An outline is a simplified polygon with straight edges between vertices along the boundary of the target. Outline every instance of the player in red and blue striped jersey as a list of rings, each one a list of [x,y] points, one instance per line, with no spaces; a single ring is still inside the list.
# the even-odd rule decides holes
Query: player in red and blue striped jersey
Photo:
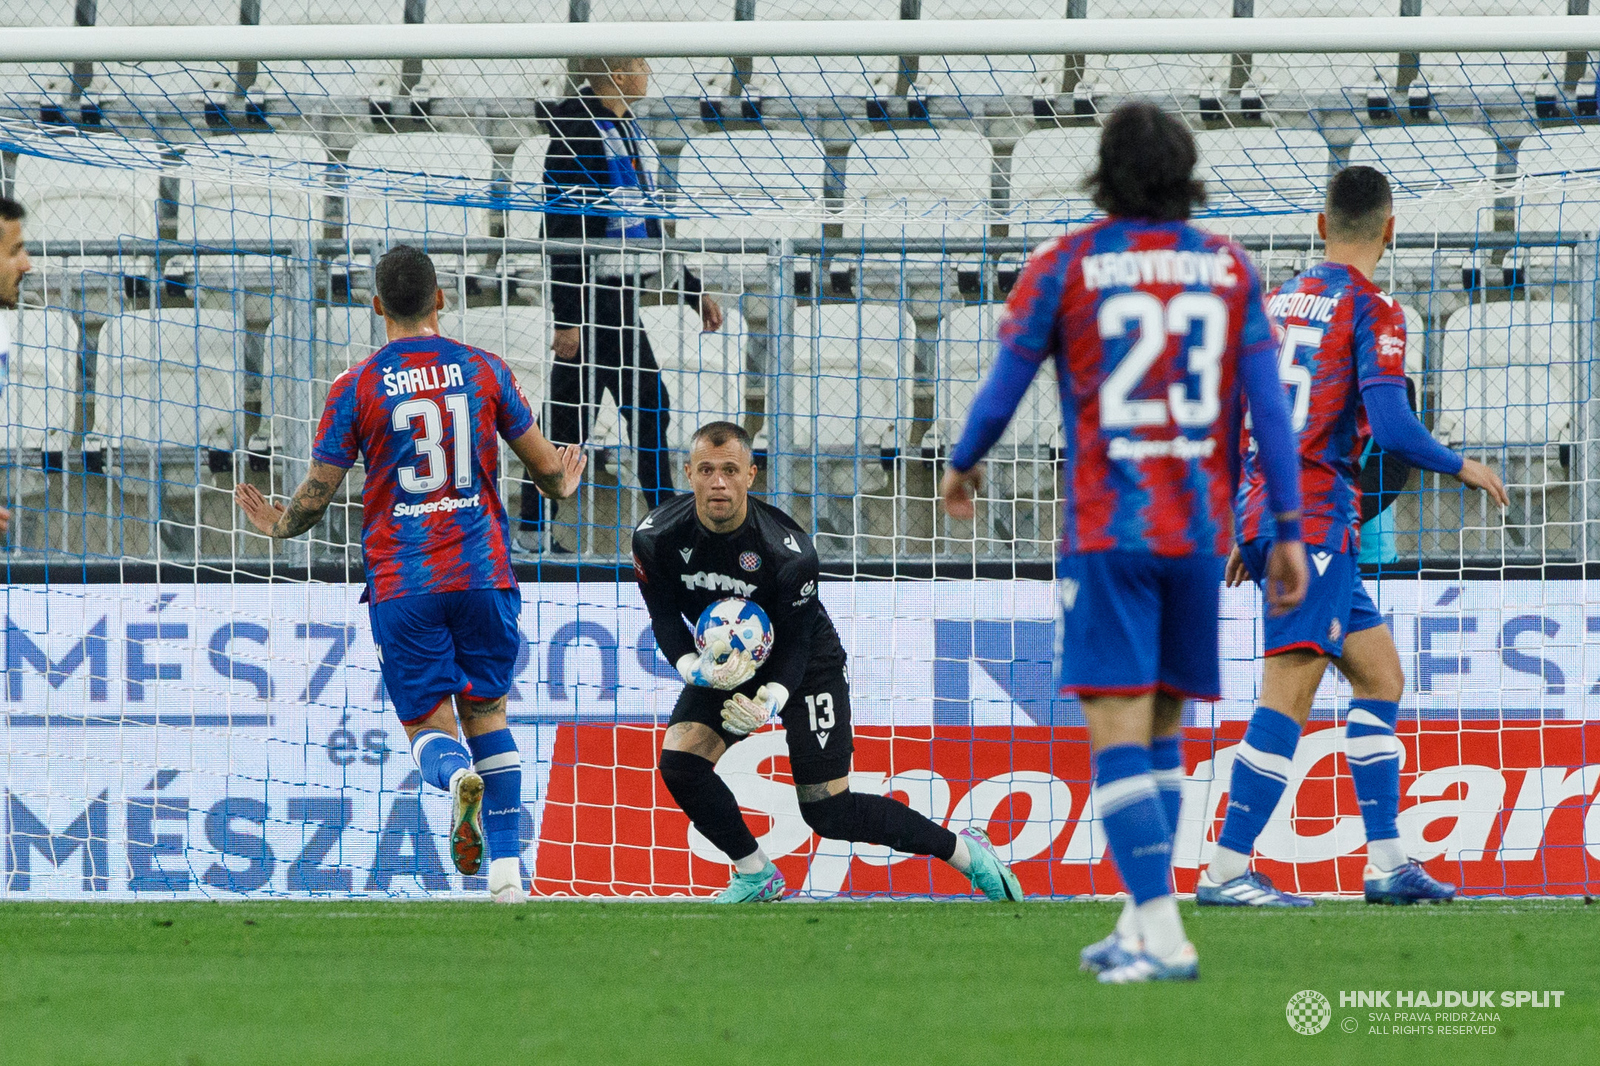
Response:
[[[509,368],[498,356],[439,336],[438,312],[444,305],[432,261],[414,247],[396,246],[377,265],[374,310],[384,318],[388,343],[333,382],[314,442],[310,469],[287,509],[268,502],[251,484],[238,485],[235,498],[254,526],[276,539],[297,536],[315,525],[359,455],[365,465],[362,540],[370,618],[384,684],[410,740],[423,780],[452,794],[451,856],[461,873],[476,874],[487,844],[490,898],[508,903],[524,899],[518,830],[521,806],[521,763],[504,711],[519,646],[520,593],[509,559],[507,517],[497,490],[498,438],[505,437],[542,492],[557,499],[571,496],[579,485],[585,457],[576,445],[559,451],[544,438]]]
[[[1303,532],[1313,566],[1307,598],[1296,610],[1264,620],[1265,651],[1260,700],[1233,764],[1228,809],[1218,849],[1197,883],[1197,901],[1204,906],[1309,906],[1311,901],[1279,890],[1248,865],[1253,846],[1288,785],[1294,751],[1327,666],[1332,661],[1352,686],[1345,750],[1368,837],[1365,895],[1370,902],[1402,903],[1453,898],[1455,887],[1435,881],[1407,857],[1396,827],[1401,749],[1394,733],[1405,679],[1390,631],[1362,584],[1358,564],[1361,505],[1360,459],[1370,441],[1410,466],[1450,474],[1506,506],[1506,491],[1494,471],[1435,442],[1409,408],[1405,374],[1406,329],[1403,309],[1370,279],[1395,231],[1388,179],[1371,167],[1353,166],[1332,178],[1317,229],[1326,242],[1326,261],[1284,284],[1267,302],[1282,335],[1278,361],[1299,442],[1302,474]],[[1267,486],[1249,434],[1244,434],[1245,472],[1238,496],[1240,532],[1226,572],[1229,586],[1261,578],[1272,543]]]
[[[942,492],[951,515],[970,518],[980,459],[1000,436],[1043,361],[1056,364],[1066,431],[1064,531],[1057,571],[1061,607],[1057,635],[1057,682],[1082,700],[1095,760],[1095,805],[1131,900],[1112,935],[1083,952],[1083,967],[1114,983],[1194,978],[1199,970],[1172,896],[1171,861],[1183,773],[1179,736],[1183,698],[1216,700],[1220,691],[1217,633],[1219,588],[1232,532],[1231,500],[1238,479],[1237,441],[1247,396],[1261,440],[1277,540],[1271,555],[1271,599],[1278,609],[1292,608],[1304,593],[1307,566],[1299,542],[1298,469],[1259,278],[1242,247],[1186,223],[1204,189],[1191,177],[1197,156],[1189,128],[1150,103],[1117,107],[1104,127],[1091,188],[1109,219],[1046,244],[1032,255],[1008,301],[996,364],[981,388],[961,439],[951,454]]]

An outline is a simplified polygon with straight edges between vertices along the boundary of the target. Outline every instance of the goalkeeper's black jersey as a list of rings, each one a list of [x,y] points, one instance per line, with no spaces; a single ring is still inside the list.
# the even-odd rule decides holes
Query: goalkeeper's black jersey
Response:
[[[731,595],[751,600],[763,608],[773,624],[774,646],[755,680],[776,682],[795,693],[808,673],[842,668],[846,657],[835,626],[817,596],[819,565],[813,542],[785,512],[750,498],[747,517],[741,528],[726,534],[711,533],[698,521],[693,495],[684,493],[653,510],[635,529],[632,540],[636,578],[650,614],[656,640],[667,661],[675,665],[682,656],[696,651],[691,628],[705,607]]]

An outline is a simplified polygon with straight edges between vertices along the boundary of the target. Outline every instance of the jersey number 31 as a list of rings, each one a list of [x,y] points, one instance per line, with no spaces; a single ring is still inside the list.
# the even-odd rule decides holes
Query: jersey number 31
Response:
[[[444,429],[439,403],[432,398],[418,397],[400,402],[392,411],[391,425],[394,432],[411,433],[416,420],[421,420],[423,432],[413,440],[420,463],[398,469],[399,486],[408,493],[424,494],[439,490],[451,476],[442,443]],[[472,449],[470,412],[467,397],[462,394],[448,394],[442,400],[453,422],[454,486],[460,490],[472,485]],[[419,472],[424,463],[427,473]]]
[[[1184,292],[1165,303],[1152,294],[1136,291],[1113,295],[1100,306],[1097,318],[1098,332],[1103,342],[1125,338],[1131,326],[1137,326],[1138,336],[1098,390],[1101,426],[1112,430],[1164,425],[1169,419],[1184,429],[1210,426],[1220,414],[1221,359],[1228,334],[1228,309],[1223,300],[1210,292]],[[1170,383],[1166,399],[1129,399],[1166,348],[1169,336],[1188,337],[1198,326],[1198,342],[1186,350],[1188,374],[1198,377],[1198,398],[1190,398],[1188,382]]]

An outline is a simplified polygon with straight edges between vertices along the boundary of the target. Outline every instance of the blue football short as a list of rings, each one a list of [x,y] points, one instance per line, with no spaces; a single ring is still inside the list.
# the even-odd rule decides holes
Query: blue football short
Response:
[[[1219,699],[1218,616],[1222,561],[1211,555],[1164,557],[1146,553],[1112,551],[1062,556],[1057,562],[1057,590],[1060,608],[1056,637],[1056,677],[1061,691],[1086,696],[1130,696],[1158,690],[1175,696],[1209,701]]]
[[[518,626],[521,609],[520,591],[516,588],[471,590],[419,595],[369,603],[369,615],[385,689],[404,725],[426,718],[443,700],[458,694],[486,700],[504,696],[510,689],[522,639]]]
[[[1306,547],[1310,581],[1306,597],[1298,608],[1279,617],[1264,616],[1264,655],[1269,656],[1297,650],[1311,651],[1338,658],[1347,635],[1385,624],[1364,586],[1355,555],[1308,543]],[[1259,588],[1265,575],[1267,558],[1273,542],[1268,538],[1258,538],[1241,546],[1241,559]]]

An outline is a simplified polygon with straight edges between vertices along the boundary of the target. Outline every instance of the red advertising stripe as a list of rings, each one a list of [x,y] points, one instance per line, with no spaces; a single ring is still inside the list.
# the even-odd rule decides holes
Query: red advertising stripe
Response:
[[[1600,723],[1424,722],[1400,726],[1406,757],[1401,782],[1401,831],[1433,875],[1460,884],[1466,894],[1575,894],[1600,892]],[[1078,728],[863,727],[856,731],[855,788],[887,791],[950,825],[983,825],[1001,850],[1014,852],[1013,865],[1029,895],[1113,894],[1121,889],[1097,825],[1083,819],[1091,779],[1087,736]],[[654,772],[663,730],[648,726],[561,726],[539,836],[534,889],[543,895],[708,896],[726,884],[729,866],[707,843],[692,844],[690,828]],[[818,896],[964,894],[966,880],[939,862],[820,842],[798,818],[780,732],[764,731],[730,750],[723,767],[751,825],[794,889]],[[1359,893],[1365,856],[1359,810],[1342,753],[1342,731],[1318,722],[1302,740],[1291,810],[1264,831],[1256,863],[1282,886],[1313,893]],[[1245,722],[1186,734],[1188,780],[1176,854],[1175,886],[1192,892],[1198,866],[1221,829],[1228,767]]]

